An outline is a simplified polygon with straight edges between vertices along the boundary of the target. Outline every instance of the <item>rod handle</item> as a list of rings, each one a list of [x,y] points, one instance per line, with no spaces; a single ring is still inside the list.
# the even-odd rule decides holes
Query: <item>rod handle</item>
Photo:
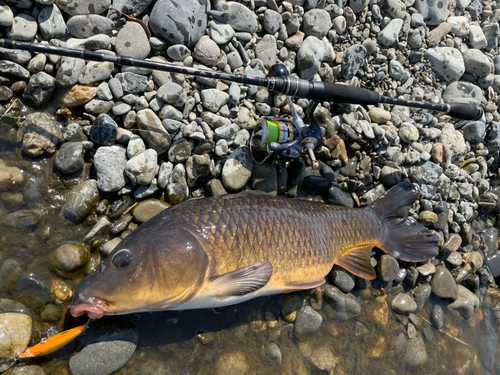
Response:
[[[308,96],[310,98],[339,103],[345,103],[365,105],[374,105],[380,103],[380,96],[377,92],[362,88],[348,85],[331,83],[327,82],[312,81],[311,83],[313,87]]]
[[[475,105],[466,103],[453,103],[448,105],[450,109],[447,114],[453,117],[459,118],[465,120],[480,120],[484,113],[483,107]]]

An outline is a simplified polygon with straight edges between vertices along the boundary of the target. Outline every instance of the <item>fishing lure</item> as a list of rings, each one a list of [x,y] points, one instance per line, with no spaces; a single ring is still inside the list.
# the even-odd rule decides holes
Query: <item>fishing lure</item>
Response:
[[[82,333],[86,328],[88,324],[85,324],[62,332],[46,339],[41,340],[41,342],[28,349],[19,356],[19,358],[32,358],[47,355],[56,351],[66,345]]]

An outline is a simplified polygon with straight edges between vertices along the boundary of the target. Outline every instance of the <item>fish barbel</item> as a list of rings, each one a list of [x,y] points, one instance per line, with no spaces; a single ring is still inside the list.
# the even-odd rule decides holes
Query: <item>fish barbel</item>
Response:
[[[370,252],[375,246],[401,260],[413,262],[423,261],[437,255],[437,236],[406,214],[420,192],[415,185],[400,183],[369,206],[359,209],[351,209],[298,199],[279,197],[259,192],[249,192],[187,201],[167,209],[149,220],[121,241],[105,260],[76,287],[71,314],[76,317],[86,313],[91,318],[98,318],[104,315],[163,310],[179,310],[227,306],[261,296],[314,288],[324,283],[325,278],[335,263],[361,278],[372,279],[377,276],[370,260]]]

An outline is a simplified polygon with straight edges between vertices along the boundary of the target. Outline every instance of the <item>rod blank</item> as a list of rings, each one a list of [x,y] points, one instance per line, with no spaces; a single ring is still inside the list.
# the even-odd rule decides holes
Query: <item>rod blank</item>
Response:
[[[465,120],[478,120],[482,117],[484,112],[482,107],[465,103],[437,104],[422,102],[407,101],[403,99],[383,96],[373,91],[362,88],[341,84],[315,81],[309,81],[288,76],[263,78],[215,71],[206,69],[199,69],[152,61],[132,58],[125,56],[118,56],[100,53],[92,51],[58,47],[10,40],[11,39],[0,39],[0,46],[7,48],[78,58],[94,61],[103,61],[112,62],[120,65],[133,66],[157,70],[223,80],[265,87],[275,93],[338,103],[345,103],[367,105],[374,105],[382,103],[412,107],[443,112],[451,116]]]

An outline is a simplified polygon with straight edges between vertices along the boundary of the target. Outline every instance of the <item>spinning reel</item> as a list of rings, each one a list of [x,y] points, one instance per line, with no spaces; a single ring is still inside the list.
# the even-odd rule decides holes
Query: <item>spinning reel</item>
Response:
[[[314,150],[319,149],[322,144],[322,135],[320,127],[313,115],[315,109],[319,102],[313,100],[306,111],[306,115],[309,125],[307,126],[297,113],[290,97],[286,96],[292,113],[293,119],[277,117],[264,117],[260,119],[254,129],[250,139],[250,148],[255,162],[260,164],[267,161],[272,162],[284,162],[297,159],[303,155],[307,154],[311,160],[313,168],[318,168],[319,164],[315,158]],[[276,64],[270,68],[269,76],[274,77],[281,77],[288,76],[288,72],[285,66],[281,64]]]

